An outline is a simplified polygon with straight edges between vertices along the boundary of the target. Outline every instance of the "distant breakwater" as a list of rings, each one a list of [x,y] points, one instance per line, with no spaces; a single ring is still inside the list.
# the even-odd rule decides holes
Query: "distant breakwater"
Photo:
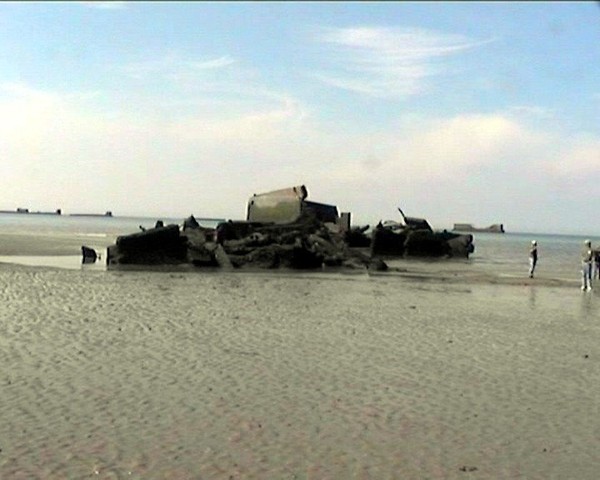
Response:
[[[57,209],[54,211],[31,211],[27,208],[18,208],[15,210],[0,210],[0,214],[12,214],[35,215],[61,215],[63,214],[61,209]],[[111,211],[107,211],[104,213],[76,213],[68,214],[69,216],[82,217],[112,217],[113,215]]]
[[[61,215],[62,213],[61,208],[54,211],[31,211],[26,208],[18,208],[15,210],[0,210],[0,214],[22,214],[45,215]]]

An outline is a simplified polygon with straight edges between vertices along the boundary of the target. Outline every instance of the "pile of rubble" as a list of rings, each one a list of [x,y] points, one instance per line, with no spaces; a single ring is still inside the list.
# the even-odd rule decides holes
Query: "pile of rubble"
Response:
[[[230,221],[221,223],[215,228],[202,227],[192,215],[185,220],[181,229],[176,225],[160,226],[130,235],[118,237],[115,245],[108,247],[107,266],[135,265],[189,264],[198,267],[218,267],[228,269],[254,268],[263,269],[289,268],[294,269],[319,269],[326,267],[385,270],[387,266],[381,259],[371,259],[369,254],[349,246],[345,239],[345,235],[332,225],[321,222],[313,212],[306,210],[293,222],[281,224],[268,222]]]
[[[255,195],[249,199],[246,220],[221,222],[214,228],[202,227],[192,215],[184,221],[181,228],[177,225],[165,225],[159,220],[154,228],[117,238],[116,243],[108,248],[107,263],[109,267],[121,265],[137,265],[188,264],[197,267],[216,267],[228,269],[256,268],[265,269],[289,268],[294,269],[320,269],[325,267],[364,268],[375,270],[388,270],[382,258],[393,257],[466,257],[474,251],[473,235],[434,231],[425,219],[408,217],[399,209],[403,219],[402,223],[390,221],[378,224],[371,233],[368,226],[351,228],[349,212],[339,214],[336,206],[307,200],[308,193],[306,187],[302,185]]]

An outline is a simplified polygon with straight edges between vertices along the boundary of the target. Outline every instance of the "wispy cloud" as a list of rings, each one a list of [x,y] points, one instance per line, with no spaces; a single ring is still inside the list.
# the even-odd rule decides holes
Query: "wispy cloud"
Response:
[[[196,70],[206,70],[217,69],[226,67],[235,63],[235,59],[229,56],[221,56],[221,57],[209,60],[188,62],[189,67]]]
[[[160,111],[173,120],[182,119],[186,122],[190,121],[203,123],[209,118],[218,122],[230,122],[234,119],[244,124],[243,131],[247,130],[245,126],[269,119],[293,119],[300,122],[308,115],[306,108],[297,101],[294,94],[275,88],[255,69],[245,66],[243,62],[229,55],[201,57],[190,57],[178,52],[171,52],[165,55],[142,61],[113,67],[131,81],[129,92],[134,91],[135,95],[127,94],[127,104],[136,103],[140,109],[150,113]],[[111,97],[120,96],[121,92],[113,92]],[[155,95],[158,88],[161,95]],[[205,131],[212,131],[210,126]]]
[[[181,141],[194,142],[212,142],[219,143],[229,141],[233,141],[239,146],[245,145],[253,149],[257,145],[264,145],[284,134],[292,134],[300,128],[308,115],[302,104],[292,97],[269,98],[264,96],[260,98],[260,106],[255,105],[250,111],[245,111],[248,107],[232,103],[224,106],[229,110],[224,118],[222,114],[215,114],[208,111],[188,116],[176,122],[172,122],[164,127],[165,132]]]
[[[328,60],[334,65],[326,71],[316,72],[315,77],[332,86],[379,98],[404,97],[420,93],[425,89],[424,80],[444,72],[444,67],[439,62],[434,65],[434,60],[457,54],[492,41],[476,42],[462,35],[446,34],[422,29],[371,27],[357,27],[355,28],[326,28],[316,35],[317,40],[329,46],[332,55]]]
[[[235,59],[227,55],[211,58],[196,60],[183,59],[178,53],[169,53],[160,58],[146,61],[130,63],[121,68],[132,78],[142,79],[151,76],[161,76],[164,78],[179,78],[197,74],[203,72],[218,70],[225,68],[237,62]]]

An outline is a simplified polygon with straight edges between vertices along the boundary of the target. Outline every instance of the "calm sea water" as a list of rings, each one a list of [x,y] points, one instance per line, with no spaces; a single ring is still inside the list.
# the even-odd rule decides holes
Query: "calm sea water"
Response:
[[[164,224],[182,224],[185,218],[144,217],[115,216],[111,217],[99,216],[80,216],[33,214],[0,214],[0,232],[15,234],[68,234],[108,236],[116,236],[138,232],[140,225],[146,228],[154,227],[157,220],[162,220]],[[202,226],[211,227],[217,226],[218,220],[196,218]]]
[[[494,271],[501,274],[522,275],[528,271],[528,254],[532,239],[538,242],[538,262],[535,275],[561,279],[580,278],[580,260],[581,250],[586,239],[590,239],[594,248],[600,245],[600,238],[591,236],[587,237],[576,235],[554,234],[507,233],[503,234],[478,233],[474,235],[475,253],[470,257],[469,262],[488,271]]]
[[[502,234],[482,233],[474,233],[475,252],[466,260],[451,260],[463,264],[465,268],[473,268],[505,275],[524,275],[528,269],[528,254],[531,240],[535,239],[538,243],[538,258],[537,275],[551,278],[566,279],[580,278],[580,253],[584,240],[589,237],[594,246],[600,246],[600,237],[558,234],[511,233]],[[140,226],[147,228],[153,227],[158,219],[167,224],[183,224],[184,218],[128,217],[124,216],[104,217],[84,217],[64,215],[40,215],[0,214],[0,233],[32,235],[38,234],[63,236],[67,235],[88,236],[92,242],[94,238],[102,238],[110,242],[118,236],[138,232]],[[80,268],[80,257],[74,257],[69,259],[49,260],[35,259],[27,263],[34,264],[38,262],[73,268]],[[196,218],[202,226],[215,227],[219,220]],[[446,261],[435,260],[442,266]],[[401,260],[392,262],[397,265]],[[0,261],[7,261],[3,257]]]
[[[140,231],[140,226],[146,229],[153,228],[158,220],[162,220],[165,225],[174,224],[182,225],[185,219],[164,217],[90,216],[53,215],[39,214],[19,214],[5,213],[0,215],[0,242],[4,241],[1,234],[35,236],[51,239],[55,238],[57,243],[62,243],[70,238],[95,249],[102,257],[101,261],[91,264],[82,265],[80,253],[70,256],[14,256],[0,255],[0,263],[13,263],[34,266],[46,266],[73,269],[79,269],[102,270],[106,268],[104,261],[106,257],[106,246],[115,243],[117,236],[132,234]],[[203,227],[214,227],[222,220],[216,219],[205,219],[197,217],[196,219]]]

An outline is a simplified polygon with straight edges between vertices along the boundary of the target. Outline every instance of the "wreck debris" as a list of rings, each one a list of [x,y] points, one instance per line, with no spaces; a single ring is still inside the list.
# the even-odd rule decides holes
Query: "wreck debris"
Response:
[[[277,190],[261,194],[255,194],[248,200],[247,217],[247,221],[252,222],[260,222],[289,223],[294,221],[307,211],[312,211],[319,220],[325,223],[338,223],[340,217],[336,206],[306,200],[308,193],[306,186],[302,185],[285,189]]]
[[[413,217],[406,217],[400,208],[398,208],[405,222],[399,223],[394,221],[380,222],[372,233],[371,246],[371,256],[430,257],[458,257],[467,258],[474,250],[472,234],[459,234],[446,231],[440,232],[434,231],[426,220]]]
[[[348,246],[352,248],[366,248],[370,247],[371,241],[371,236],[365,232],[369,231],[370,225],[365,225],[367,226],[349,228],[344,234],[344,239]]]
[[[193,215],[189,215],[191,216],[186,219],[185,219],[182,226],[183,230],[196,229],[200,228],[200,225]]]
[[[308,209],[303,211],[295,221],[287,223],[230,221],[219,225],[217,229],[219,242],[235,267],[240,268],[246,265],[254,265],[263,268],[277,268],[284,267],[298,269],[311,269],[320,268],[324,265],[329,266],[340,266],[348,255],[344,250],[345,246],[342,236],[333,232],[322,222],[318,218],[314,211]]]
[[[382,222],[369,234],[369,226],[351,228],[350,213],[339,214],[336,206],[306,200],[308,193],[304,185],[251,196],[248,202],[246,220],[230,220],[221,222],[214,228],[202,227],[192,215],[183,221],[182,229],[177,225],[164,226],[160,220],[154,228],[117,238],[116,244],[108,248],[107,263],[108,267],[128,264],[143,265],[176,264],[225,269],[257,268],[262,269],[288,268],[293,269],[321,269],[325,267],[338,267],[352,269],[386,270],[387,266],[381,256],[394,256],[467,257],[473,251],[472,236],[446,232],[434,232],[426,220],[405,216],[400,209],[404,222]]]
[[[83,246],[81,247],[82,253],[82,263],[85,264],[91,263],[95,263],[98,258],[98,255],[94,249],[89,247]]]
[[[107,265],[144,264],[148,265],[171,264],[184,263],[187,259],[187,238],[180,235],[179,226],[174,224],[165,226],[159,226],[129,235],[117,237],[116,244],[108,247],[107,254]]]
[[[384,269],[385,265],[379,260],[373,261],[366,253],[355,251],[348,247],[342,234],[318,220],[313,210],[306,210],[295,222],[277,224],[273,223],[234,221],[222,222],[214,229],[190,226],[193,222],[184,222],[185,228],[180,231],[177,225],[158,227],[126,236],[118,237],[116,244],[108,248],[107,265],[112,266],[131,264],[144,265],[171,264],[187,264],[199,267],[217,267],[225,269],[255,268],[264,269],[288,268],[293,269],[320,269],[324,267],[367,268]]]

